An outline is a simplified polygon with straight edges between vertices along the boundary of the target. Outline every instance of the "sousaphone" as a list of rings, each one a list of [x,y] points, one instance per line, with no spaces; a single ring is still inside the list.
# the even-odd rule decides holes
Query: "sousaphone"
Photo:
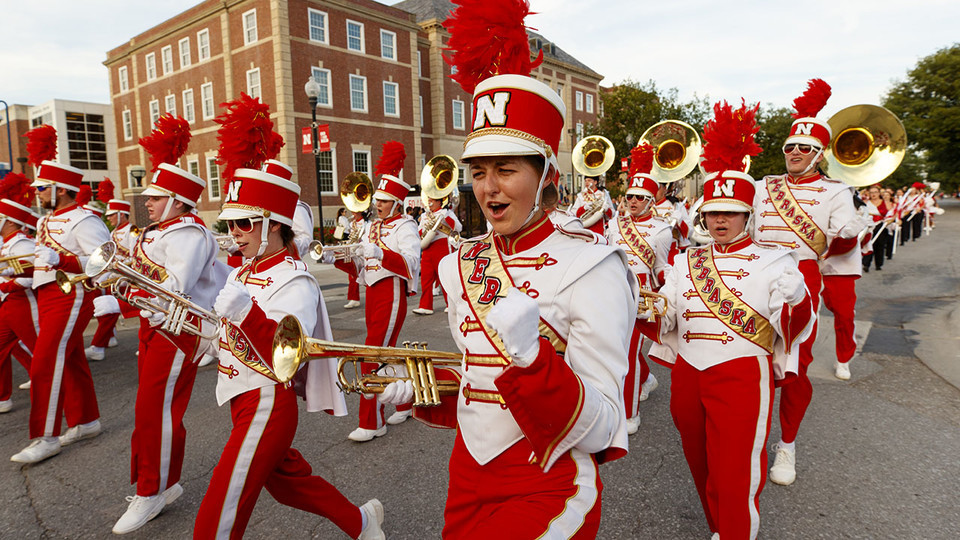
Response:
[[[447,155],[437,155],[429,160],[423,170],[420,177],[421,199],[425,208],[429,208],[429,199],[445,200],[457,189],[459,177],[459,168],[455,159]]]
[[[834,114],[828,122],[834,135],[829,150],[825,153],[824,168],[827,175],[854,187],[863,187],[882,181],[896,170],[905,156],[907,145],[907,139],[904,127],[898,118],[888,110],[876,105],[862,104],[848,107]]]
[[[368,176],[361,172],[351,172],[343,180],[340,187],[340,196],[346,208],[355,213],[367,211],[372,201],[372,196],[374,191],[372,182]]]
[[[582,139],[577,143],[572,152],[572,163],[575,170],[586,177],[603,176],[614,163],[615,151],[612,142],[608,139],[599,135],[592,135]]]
[[[650,144],[654,150],[654,160],[651,175],[658,183],[665,184],[675,182],[683,178],[697,167],[702,148],[701,140],[696,130],[686,123],[676,120],[664,120],[648,128],[641,137],[639,145],[645,143]]]

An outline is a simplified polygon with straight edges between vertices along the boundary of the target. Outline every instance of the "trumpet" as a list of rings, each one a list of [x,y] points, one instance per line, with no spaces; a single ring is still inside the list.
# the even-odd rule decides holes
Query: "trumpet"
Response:
[[[414,392],[413,406],[435,406],[440,404],[440,395],[455,395],[459,393],[459,383],[452,381],[437,381],[434,366],[460,366],[462,355],[455,353],[426,350],[426,343],[405,343],[406,347],[382,347],[346,344],[307,337],[295,316],[289,315],[280,320],[275,334],[272,352],[272,370],[281,382],[288,382],[294,377],[301,363],[317,359],[340,358],[337,369],[340,388],[346,393],[382,393],[386,386],[394,381],[411,380]],[[387,365],[406,367],[408,377],[393,377],[381,375],[376,372],[361,376],[359,363],[365,360],[381,363],[377,371]],[[345,376],[344,369],[349,362],[354,365],[355,377],[351,380]]]
[[[334,260],[348,260],[354,257],[360,249],[361,243],[335,245],[333,246],[324,246],[319,240],[314,240],[309,244],[308,249],[309,256],[315,261],[320,261],[324,253],[333,253]]]
[[[646,318],[651,316],[661,318],[665,315],[669,304],[667,299],[664,295],[645,289],[640,288],[640,299],[637,312],[638,316]],[[657,306],[657,300],[662,300],[662,306]]]
[[[56,283],[63,294],[70,294],[74,289],[77,284],[81,284],[85,290],[91,291],[97,288],[92,282],[89,275],[83,274],[79,274],[71,278],[68,274],[61,270],[57,270],[55,274]]]
[[[34,267],[32,260],[34,256],[32,253],[27,255],[11,255],[6,257],[0,258],[0,263],[6,263],[1,265],[0,268],[7,267],[12,268],[15,274],[22,274],[26,269]]]
[[[217,242],[219,246],[220,250],[225,251],[229,253],[235,251],[238,247],[235,240],[232,235],[228,234],[223,235],[218,235],[214,237]]]
[[[217,339],[219,332],[220,318],[214,313],[192,302],[188,297],[166,289],[159,284],[140,274],[116,258],[116,243],[108,242],[98,247],[91,255],[84,268],[84,273],[92,279],[106,272],[111,272],[115,274],[103,284],[109,286],[111,294],[139,309],[161,314],[165,317],[160,329],[177,336],[183,332],[209,340]],[[214,333],[203,333],[203,320],[214,325]],[[136,288],[153,296],[145,297],[134,294]],[[191,316],[199,318],[198,324],[188,320]]]

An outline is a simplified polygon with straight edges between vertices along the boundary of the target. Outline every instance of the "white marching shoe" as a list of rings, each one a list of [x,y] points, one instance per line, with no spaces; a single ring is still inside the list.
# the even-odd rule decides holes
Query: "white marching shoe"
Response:
[[[350,300],[344,306],[345,309],[351,309],[359,307],[361,305],[359,301],[355,300]]]
[[[118,345],[118,341],[116,337],[111,337],[108,342],[107,347],[110,348],[116,347]]]
[[[39,462],[59,454],[61,450],[61,445],[57,437],[39,437],[35,439],[24,449],[10,458],[14,462],[25,463],[30,464]]]
[[[29,380],[24,383],[20,384],[18,388],[20,389],[27,390],[31,388],[31,381]]]
[[[386,421],[387,424],[392,425],[396,425],[401,424],[407,420],[408,418],[412,416],[412,409],[404,411],[398,410],[391,415]]]
[[[433,314],[433,309],[419,308],[420,307],[413,309],[413,313],[420,315],[429,315]]]
[[[641,423],[641,418],[638,413],[635,417],[626,419],[627,433],[631,435],[637,432]]]
[[[91,361],[100,361],[104,359],[105,355],[105,350],[103,347],[99,347],[91,345],[85,349],[85,354],[87,359]]]
[[[374,430],[370,429],[366,429],[358,427],[348,435],[348,439],[357,442],[366,442],[378,437],[385,435],[387,431],[386,424],[378,429]]]
[[[655,376],[651,373],[649,373],[647,379],[642,383],[641,388],[641,392],[639,397],[639,401],[644,401],[648,399],[650,393],[658,387],[658,382]]]
[[[162,494],[164,498],[166,505],[169,505],[176,501],[183,493],[183,488],[179,483],[175,483],[175,484],[166,489]]]
[[[841,380],[849,380],[851,377],[849,362],[845,363],[842,363],[838,361],[835,365],[835,377]]]
[[[59,437],[60,446],[66,446],[82,440],[92,438],[98,436],[102,430],[99,420],[95,420],[85,424],[79,424],[68,429],[64,434]]]
[[[796,471],[795,467],[796,457],[796,452],[795,447],[793,450],[780,446],[778,442],[776,445],[776,455],[774,463],[770,470],[769,477],[772,482],[781,485],[791,485],[796,480]]]
[[[385,540],[385,535],[382,529],[382,524],[384,517],[384,511],[381,502],[377,499],[372,499],[359,508],[367,517],[367,523],[357,540]]]
[[[166,499],[163,493],[162,494],[146,497],[136,495],[127,497],[130,502],[128,508],[114,526],[112,532],[116,534],[126,534],[140,528],[159,514],[164,508],[166,504]]]
[[[8,399],[0,402],[0,413],[7,413],[13,409],[13,403],[12,399]]]

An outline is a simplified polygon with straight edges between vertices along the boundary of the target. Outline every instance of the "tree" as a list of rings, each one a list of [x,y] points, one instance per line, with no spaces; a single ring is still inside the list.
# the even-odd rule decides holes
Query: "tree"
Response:
[[[775,107],[772,102],[760,107],[757,118],[760,129],[756,136],[755,140],[763,150],[759,155],[751,159],[750,175],[758,180],[767,175],[783,174],[785,170],[785,160],[782,150],[783,144],[789,133],[794,119],[792,115],[794,109],[785,107]]]
[[[900,118],[905,127],[911,152],[918,155],[907,161],[903,171],[895,177],[899,185],[918,180],[916,176],[905,178],[909,174],[921,174],[921,166],[925,171],[927,180],[940,181],[945,191],[956,189],[960,182],[960,42],[921,59],[915,68],[909,71],[906,79],[895,83],[883,101],[883,105]]]

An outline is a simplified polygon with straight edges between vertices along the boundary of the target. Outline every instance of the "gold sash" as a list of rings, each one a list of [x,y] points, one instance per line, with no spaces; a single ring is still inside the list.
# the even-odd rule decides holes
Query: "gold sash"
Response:
[[[656,259],[656,255],[653,249],[650,245],[643,237],[632,220],[629,216],[620,216],[618,219],[618,224],[621,235],[630,252],[641,260],[652,272]]]
[[[789,187],[784,176],[767,177],[766,186],[772,205],[785,224],[812,250],[819,255],[823,255],[827,248],[827,241],[826,234],[819,228],[815,222],[801,207]]]
[[[236,326],[232,324],[228,324],[225,330],[226,341],[221,339],[220,344],[221,348],[229,350],[234,357],[246,366],[273,381],[279,383],[280,381],[267,365],[260,359],[243,336],[242,331]]]
[[[146,228],[142,234],[138,237],[134,246],[131,262],[131,266],[134,270],[155,282],[160,283],[164,281],[168,276],[165,267],[158,264],[150,259],[146,254],[142,244],[153,240],[146,240],[146,232],[156,228],[154,224]]]
[[[505,360],[509,363],[510,357],[496,331],[486,325],[486,317],[498,298],[504,297],[508,289],[515,285],[504,264],[500,253],[494,246],[492,232],[480,240],[466,243],[460,247],[459,254],[461,283],[468,303],[475,317],[474,323],[479,325],[488,340]],[[563,354],[565,350],[565,343],[541,317],[539,324],[540,335],[547,338],[558,353]],[[526,293],[525,288],[519,288],[520,291]]]
[[[712,245],[706,247],[688,250],[688,268],[696,291],[703,303],[711,313],[739,336],[748,340],[772,354],[775,335],[770,321],[744,302],[732,291],[727,287],[715,265]]]

